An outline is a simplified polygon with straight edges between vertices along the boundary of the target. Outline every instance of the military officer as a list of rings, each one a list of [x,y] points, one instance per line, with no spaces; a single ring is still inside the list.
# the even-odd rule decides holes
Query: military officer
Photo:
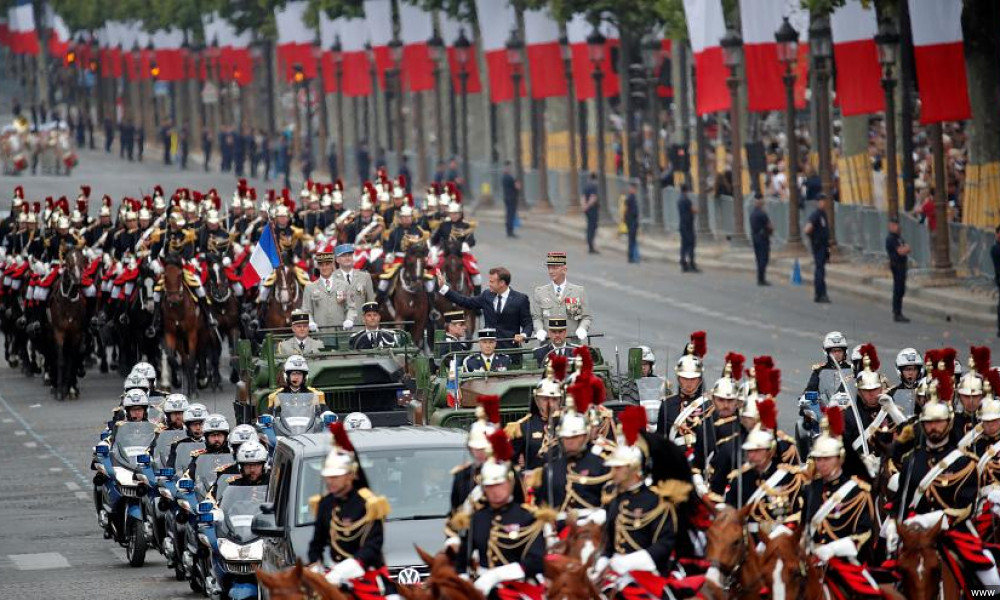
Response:
[[[9,239],[15,234],[18,229],[19,223],[19,216],[26,208],[23,196],[23,187],[18,185],[15,189],[15,194],[12,200],[11,211],[0,223],[0,245],[5,245],[9,244]]]
[[[365,576],[366,570],[378,570],[384,566],[383,544],[384,522],[390,511],[388,501],[370,490],[364,472],[359,463],[358,456],[342,424],[334,423],[331,427],[333,434],[333,445],[325,460],[321,474],[325,481],[326,493],[318,503],[313,535],[309,545],[308,556],[310,563],[322,563],[328,551],[332,566],[326,578],[336,586]]]
[[[567,342],[567,317],[562,317],[552,316],[547,319],[549,342],[540,346],[534,350],[534,356],[539,365],[544,365],[550,356],[555,355],[573,358],[575,349],[580,346]]]
[[[280,411],[280,394],[290,394],[313,393],[313,403],[320,408],[326,405],[324,392],[308,385],[307,380],[309,372],[309,364],[302,355],[293,354],[286,359],[283,369],[284,373],[284,386],[273,391],[268,397],[268,412],[275,412]]]
[[[864,355],[864,368],[857,377],[857,398],[854,404],[857,410],[848,410],[845,419],[845,437],[850,440],[854,449],[862,455],[873,475],[879,464],[881,457],[888,455],[895,430],[904,424],[906,418],[885,392],[882,375],[873,369],[869,355]]]
[[[497,343],[496,338],[496,330],[492,328],[483,328],[478,332],[479,353],[466,356],[463,362],[463,371],[468,372],[478,371],[493,372],[500,372],[505,371],[511,366],[511,360],[508,355],[495,353]]]
[[[45,241],[46,251],[45,256],[45,260],[50,262],[53,261],[62,260],[64,254],[67,249],[72,247],[81,248],[85,247],[85,240],[76,232],[70,230],[70,222],[69,218],[65,216],[60,216],[57,224],[56,231],[51,234]]]
[[[711,403],[700,416],[692,416],[682,421],[687,424],[676,427],[678,435],[674,443],[692,451],[690,457],[691,468],[696,489],[703,492],[705,483],[718,479],[718,475],[731,472],[741,464],[741,455],[740,439],[741,430],[738,414],[739,387],[727,367],[722,377],[713,385],[710,393]]]
[[[467,442],[467,446],[472,460],[451,470],[453,481],[450,499],[452,515],[461,510],[469,514],[482,507],[482,488],[473,493],[479,485],[479,473],[489,454],[491,448],[488,437],[499,428],[500,416],[500,397],[495,395],[482,395],[477,398],[476,420],[470,428]]]
[[[177,465],[177,452],[181,444],[193,443],[198,444],[204,444],[204,422],[209,414],[207,408],[203,404],[197,403],[193,403],[183,412],[183,419],[185,428],[187,432],[187,436],[171,443],[166,466],[172,468],[183,467],[183,465]],[[181,457],[183,461],[185,457]]]
[[[825,362],[814,365],[806,387],[804,391],[811,391],[824,392],[831,396],[841,385],[837,383],[830,389],[820,390],[821,375],[824,371],[849,369],[852,365],[847,359],[847,353],[848,343],[846,337],[838,331],[831,331],[824,336],[823,347],[826,357]],[[839,381],[838,377],[832,381]]]
[[[439,360],[452,353],[458,353],[470,351],[470,344],[466,339],[467,324],[464,310],[453,311],[448,312],[443,315],[445,323],[445,333],[443,341],[435,346],[436,354]],[[450,361],[448,365],[439,365],[449,371],[451,370]]]
[[[694,350],[704,350],[705,332],[694,332],[691,337],[691,342],[686,345],[684,353],[676,363],[675,370],[678,386],[678,392],[665,398],[659,409],[656,429],[659,434],[676,440],[675,424],[683,413],[684,417],[678,425],[684,425],[687,420],[695,418],[707,407],[702,397],[703,379],[703,368],[701,358]]]
[[[196,232],[188,227],[184,217],[179,211],[170,214],[168,230],[159,240],[152,243],[151,255],[162,259],[169,255],[174,255],[186,260],[190,260],[195,256],[197,240]]]
[[[333,275],[335,282],[340,283],[343,288],[347,313],[344,325],[345,329],[350,329],[358,322],[358,318],[361,314],[362,305],[376,300],[371,276],[369,271],[354,269],[354,244],[338,244],[335,249],[338,268]]]
[[[325,344],[320,340],[313,339],[309,335],[310,313],[301,309],[293,310],[290,320],[293,337],[286,339],[277,345],[277,355],[289,355],[296,354],[304,356],[322,351]]]
[[[974,356],[969,359],[969,371],[963,375],[959,381],[957,392],[958,400],[955,405],[955,419],[953,435],[961,438],[975,429],[978,423],[977,413],[984,394],[984,379],[978,370],[979,364],[983,365],[982,372],[989,371],[989,355],[990,351],[988,347],[973,347]],[[979,361],[974,357],[979,354]],[[985,350],[985,355],[981,354]]]
[[[207,213],[205,227],[199,231],[196,246],[198,253],[206,254],[209,253],[215,253],[222,255],[229,250],[230,237],[229,233],[222,227],[221,219],[217,210],[211,209]]]
[[[278,245],[279,252],[283,255],[289,253],[296,257],[301,257],[305,238],[304,232],[301,228],[291,224],[291,212],[288,206],[283,203],[278,206],[275,210],[275,214],[273,232]]]
[[[915,390],[923,373],[923,364],[921,356],[915,348],[904,348],[896,355],[895,364],[899,378],[899,383],[888,390],[888,395],[893,398],[894,403],[900,408],[904,415],[910,416],[914,415],[916,409],[915,400]]]
[[[542,574],[545,551],[544,527],[547,521],[544,514],[527,504],[519,504],[524,498],[518,498],[515,469],[511,463],[513,451],[510,442],[502,431],[497,431],[489,436],[493,455],[482,466],[480,477],[485,500],[484,506],[471,515],[455,559],[457,572],[476,576],[474,585],[482,594],[492,597],[491,592],[501,583],[532,579]],[[473,569],[473,562],[478,562],[478,570]]]
[[[267,449],[256,439],[242,444],[234,452],[236,474],[232,473],[233,466],[227,468],[225,473],[220,473],[216,483],[212,486],[209,496],[217,501],[221,500],[219,483],[224,482],[227,487],[266,486],[270,478],[270,471],[267,467],[267,462],[269,457]]]
[[[384,245],[385,255],[384,272],[380,276],[377,298],[384,299],[397,272],[404,262],[406,252],[411,246],[425,244],[431,235],[414,222],[413,208],[409,205],[404,205],[395,215],[395,222]],[[428,293],[433,292],[434,277],[430,272],[424,272],[424,287]]]
[[[367,302],[363,306],[364,329],[352,335],[349,342],[352,349],[359,350],[368,350],[378,348],[391,348],[396,346],[396,337],[392,331],[380,329],[380,308],[377,302]]]
[[[319,278],[307,284],[303,290],[300,310],[312,316],[308,327],[314,329],[325,327],[342,326],[346,329],[352,327],[356,315],[348,304],[348,293],[346,282],[338,281],[334,276],[334,258],[333,253],[326,249],[315,253],[314,259],[319,269]]]
[[[976,428],[977,432],[971,442],[966,445],[966,449],[982,459],[1000,440],[1000,403],[993,385],[1000,385],[1000,372],[991,370],[988,380],[984,384],[985,394],[978,411],[978,418],[980,425]],[[980,471],[982,471],[983,465],[981,460]],[[961,445],[964,440],[959,440]],[[996,451],[1000,451],[999,446]]]
[[[550,317],[564,317],[580,343],[586,343],[587,336],[592,324],[592,316],[584,287],[567,282],[567,254],[563,252],[549,252],[546,261],[550,282],[535,288],[531,302],[533,325],[539,342],[543,342],[549,333],[545,326]]]
[[[93,249],[99,249],[107,253],[111,251],[114,231],[112,227],[111,218],[111,198],[106,195],[99,210],[98,219],[87,228],[84,233],[84,238],[87,246]]]
[[[514,446],[514,462],[529,472],[544,464],[550,451],[558,442],[555,430],[560,408],[563,402],[564,392],[561,382],[553,377],[545,377],[538,383],[533,391],[533,401],[529,410],[529,414],[516,421],[509,423],[505,428],[505,433]]]
[[[197,467],[197,457],[204,454],[221,454],[231,455],[232,451],[228,443],[228,437],[231,429],[228,421],[222,414],[214,413],[206,417],[203,425],[204,447],[191,452],[190,460],[184,472],[183,477],[198,481]]]

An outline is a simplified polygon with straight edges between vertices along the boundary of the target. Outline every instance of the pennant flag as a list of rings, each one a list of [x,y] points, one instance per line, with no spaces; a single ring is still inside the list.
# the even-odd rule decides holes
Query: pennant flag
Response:
[[[12,51],[16,54],[38,55],[40,48],[35,22],[33,7],[31,0],[16,0],[15,5],[8,11],[9,29],[9,44]]]
[[[491,101],[496,104],[513,100],[515,92],[507,56],[506,43],[512,29],[516,27],[516,18],[514,7],[506,0],[476,0],[476,4],[479,22],[490,25],[481,28],[483,50],[489,74]],[[520,81],[522,87],[518,92],[522,97],[524,93],[524,78]]]
[[[577,14],[566,24],[568,41],[571,47],[574,86],[578,102],[595,98],[593,75],[594,70],[586,40],[592,30],[591,25],[584,14]],[[617,96],[619,92],[619,81],[613,57],[619,45],[617,29],[607,23],[601,23],[600,28],[602,33],[607,39],[604,60],[600,68],[603,74],[602,86],[605,97]]]
[[[939,122],[964,120],[971,117],[971,112],[965,66],[961,20],[963,2],[932,0],[909,0],[910,17],[918,84],[921,102],[921,123],[926,124]]]
[[[251,254],[248,263],[241,276],[241,283],[247,288],[268,277],[280,264],[280,258],[271,229],[271,224],[267,223],[262,231],[259,239]]]
[[[186,75],[182,48],[184,37],[182,30],[171,29],[169,30],[158,30],[152,34],[152,42],[155,49],[154,56],[159,72],[156,78],[160,81],[182,81]]]
[[[390,54],[389,43],[392,39],[393,26],[392,15],[392,0],[364,0],[365,21],[367,26],[370,44],[374,55],[376,72],[380,88],[385,89],[385,72],[393,67],[392,58]]]
[[[399,5],[400,17],[400,37],[403,44],[403,74],[406,88],[413,92],[434,90],[434,79],[433,75],[434,65],[431,59],[427,42],[434,35],[432,15],[420,8],[401,1]]]
[[[467,39],[471,42],[470,53],[470,59],[465,67],[467,74],[466,91],[470,94],[477,94],[482,92],[482,83],[480,78],[479,65],[476,49],[477,44],[474,35],[473,27],[450,18],[442,11],[439,15],[442,39],[447,47],[447,56],[452,86],[457,92],[461,90],[461,83],[460,78],[461,66],[458,61],[458,56],[454,46],[455,41],[459,38],[460,32],[464,29]]]
[[[51,5],[45,4],[45,25],[49,29],[48,44],[48,51],[52,57],[63,58],[69,50],[70,40],[69,30],[61,16],[55,13]]]
[[[865,9],[859,0],[847,0],[844,6],[836,9],[832,15],[831,22],[835,63],[840,66],[836,83],[837,97],[843,116],[877,113],[884,110],[884,95],[881,85],[881,67],[878,60],[878,53],[874,38],[877,32],[877,21],[874,9]]]
[[[305,24],[304,17],[308,4],[307,0],[295,0],[286,4],[283,8],[274,8],[278,34],[277,55],[279,66],[279,71],[283,73],[287,82],[292,82],[295,74],[295,65],[301,65],[304,76],[311,79],[316,77],[316,63],[313,53],[313,42],[316,34]]]
[[[807,42],[808,24],[808,13],[795,3],[791,4],[784,0],[740,0],[745,69],[744,78],[747,84],[748,111],[761,112],[784,109],[786,104],[783,77],[786,67],[778,60],[777,44],[775,34],[781,25],[784,17],[788,17],[791,24],[799,33],[798,60],[796,64],[795,104],[798,109],[805,108],[805,89],[808,83],[808,46]]]
[[[370,65],[365,46],[367,38],[367,27],[365,19],[359,18],[343,19],[340,31],[341,35],[343,68],[343,78],[344,94],[349,97],[365,97],[372,94],[372,81],[370,73]]]
[[[524,11],[525,36],[528,64],[530,71],[532,97],[536,99],[565,96],[568,90],[559,41],[560,34],[558,23],[552,18],[548,8]]]
[[[699,116],[730,109],[730,94],[727,86],[728,70],[725,66],[720,40],[725,36],[726,31],[721,0],[684,0],[684,5],[687,27],[694,57],[696,111]]]

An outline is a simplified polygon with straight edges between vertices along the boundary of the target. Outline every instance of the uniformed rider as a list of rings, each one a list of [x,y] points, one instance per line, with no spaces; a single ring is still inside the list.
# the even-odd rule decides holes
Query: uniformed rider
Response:
[[[309,365],[304,357],[294,353],[286,359],[284,366],[284,385],[271,393],[268,397],[268,411],[277,415],[280,411],[280,394],[290,394],[313,393],[313,403],[318,407],[325,407],[325,393],[307,385],[306,380],[309,373]]]

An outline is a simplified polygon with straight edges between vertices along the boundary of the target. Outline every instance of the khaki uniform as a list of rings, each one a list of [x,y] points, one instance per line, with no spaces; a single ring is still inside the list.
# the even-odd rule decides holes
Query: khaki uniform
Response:
[[[348,318],[358,324],[361,320],[362,312],[361,308],[365,303],[375,301],[376,299],[371,275],[366,271],[355,269],[351,271],[351,282],[347,283],[347,276],[341,269],[337,269],[332,276],[333,280],[341,285],[345,293],[348,310]]]
[[[279,343],[277,347],[277,354],[287,356],[295,354],[300,355],[306,355],[318,353],[324,349],[324,342],[308,337],[299,340],[294,337],[289,338]]]
[[[554,284],[550,282],[535,288],[531,301],[531,311],[534,330],[548,330],[547,324],[550,317],[565,317],[567,321],[567,330],[570,335],[575,335],[576,330],[581,327],[589,331],[592,324],[592,316],[584,287],[567,282],[563,283],[561,296],[557,296]]]

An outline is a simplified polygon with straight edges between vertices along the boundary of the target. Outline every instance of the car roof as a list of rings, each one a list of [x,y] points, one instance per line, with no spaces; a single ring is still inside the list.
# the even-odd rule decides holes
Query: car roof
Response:
[[[384,427],[365,430],[354,430],[347,433],[356,450],[360,452],[400,448],[439,447],[465,447],[467,432],[458,429],[430,426],[405,426],[403,427]],[[307,457],[318,456],[325,456],[331,447],[331,435],[325,432],[299,435],[281,438],[277,444],[287,446],[295,455]]]

